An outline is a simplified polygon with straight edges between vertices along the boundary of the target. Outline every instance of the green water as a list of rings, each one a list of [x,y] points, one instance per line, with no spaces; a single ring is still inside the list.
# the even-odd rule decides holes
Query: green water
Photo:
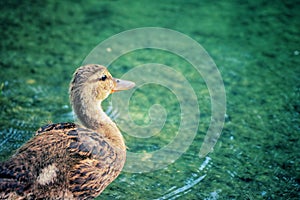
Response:
[[[206,158],[200,159],[198,153],[210,121],[210,97],[204,81],[183,59],[168,53],[157,50],[139,50],[122,56],[110,66],[111,73],[116,76],[120,76],[137,66],[147,63],[159,63],[171,66],[182,73],[194,89],[201,112],[201,118],[196,136],[186,152],[175,162],[162,169],[146,173],[132,173],[124,172],[101,194],[101,199],[300,199],[300,160],[299,156],[300,144],[299,118],[300,106],[299,92],[300,84],[300,4],[296,1],[252,1],[252,3],[240,1],[99,1],[55,2],[50,1],[0,2],[1,49],[0,58],[0,105],[0,160],[7,159],[15,150],[32,137],[35,130],[50,121],[60,122],[73,120],[68,98],[68,85],[74,71],[78,67],[93,48],[106,39],[120,32],[139,27],[162,27],[178,31],[189,36],[201,44],[214,60],[219,69],[225,85],[227,102],[226,119],[222,133],[214,149]],[[166,109],[168,115],[165,125],[160,134],[147,139],[136,138],[124,133],[129,152],[150,152],[161,148],[170,142],[176,135],[180,120],[180,111],[177,99],[168,89],[154,85],[145,85],[136,90],[131,99],[129,107],[136,124],[143,125],[149,123],[148,111],[151,105],[159,103]]]

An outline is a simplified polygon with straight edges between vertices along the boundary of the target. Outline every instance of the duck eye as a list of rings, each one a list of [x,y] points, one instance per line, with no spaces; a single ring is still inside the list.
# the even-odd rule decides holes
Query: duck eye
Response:
[[[102,75],[102,77],[98,79],[101,81],[105,81],[107,78],[107,76],[106,75]]]

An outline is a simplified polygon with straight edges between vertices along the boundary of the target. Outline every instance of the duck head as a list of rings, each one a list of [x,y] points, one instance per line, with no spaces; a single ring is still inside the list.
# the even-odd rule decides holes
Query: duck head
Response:
[[[114,78],[108,71],[105,66],[94,64],[90,64],[83,66],[79,67],[74,74],[73,78],[71,82],[70,92],[71,100],[75,96],[81,94],[85,94],[85,97],[94,98],[94,100],[101,101],[108,97],[108,95],[114,92],[131,89],[135,86],[135,83],[130,81]]]

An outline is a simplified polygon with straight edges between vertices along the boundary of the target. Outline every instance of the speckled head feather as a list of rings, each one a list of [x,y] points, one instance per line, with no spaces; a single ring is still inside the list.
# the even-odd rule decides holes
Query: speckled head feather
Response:
[[[77,69],[74,74],[73,78],[74,79],[70,82],[75,85],[80,85],[87,82],[88,78],[94,75],[98,72],[102,72],[102,71],[107,69],[103,66],[95,64],[90,64],[88,65],[82,66]]]
[[[71,103],[75,96],[79,96],[79,93],[86,96],[92,97],[96,97],[98,101],[99,100],[102,100],[106,98],[110,93],[114,87],[115,86],[111,75],[104,66],[99,65],[95,64],[91,64],[83,66],[82,66],[77,69],[74,74],[70,86],[70,91],[69,89]],[[86,94],[83,94],[82,91],[85,91]]]

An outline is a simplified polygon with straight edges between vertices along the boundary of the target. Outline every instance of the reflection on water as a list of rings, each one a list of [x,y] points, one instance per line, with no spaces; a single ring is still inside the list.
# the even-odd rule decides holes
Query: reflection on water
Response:
[[[198,176],[193,174],[193,176],[186,179],[186,185],[183,186],[179,188],[175,187],[175,186],[170,188],[168,191],[168,193],[164,194],[165,195],[157,199],[157,200],[172,199],[176,199],[185,194],[189,192],[189,188],[190,189],[201,181],[205,178],[206,174],[199,177]],[[200,172],[206,167],[211,159],[210,157],[205,157],[205,159],[203,163],[201,165],[198,170]]]
[[[22,136],[30,134],[32,133],[29,131],[22,130],[18,129],[10,128],[9,129],[5,129],[0,131],[0,133],[3,138],[1,142],[0,143],[0,152],[4,153],[5,152],[10,152],[12,148],[16,148],[15,141],[20,141],[24,140],[20,137],[24,137]],[[9,140],[12,140],[12,143],[9,143]],[[20,128],[22,128],[21,126]]]

